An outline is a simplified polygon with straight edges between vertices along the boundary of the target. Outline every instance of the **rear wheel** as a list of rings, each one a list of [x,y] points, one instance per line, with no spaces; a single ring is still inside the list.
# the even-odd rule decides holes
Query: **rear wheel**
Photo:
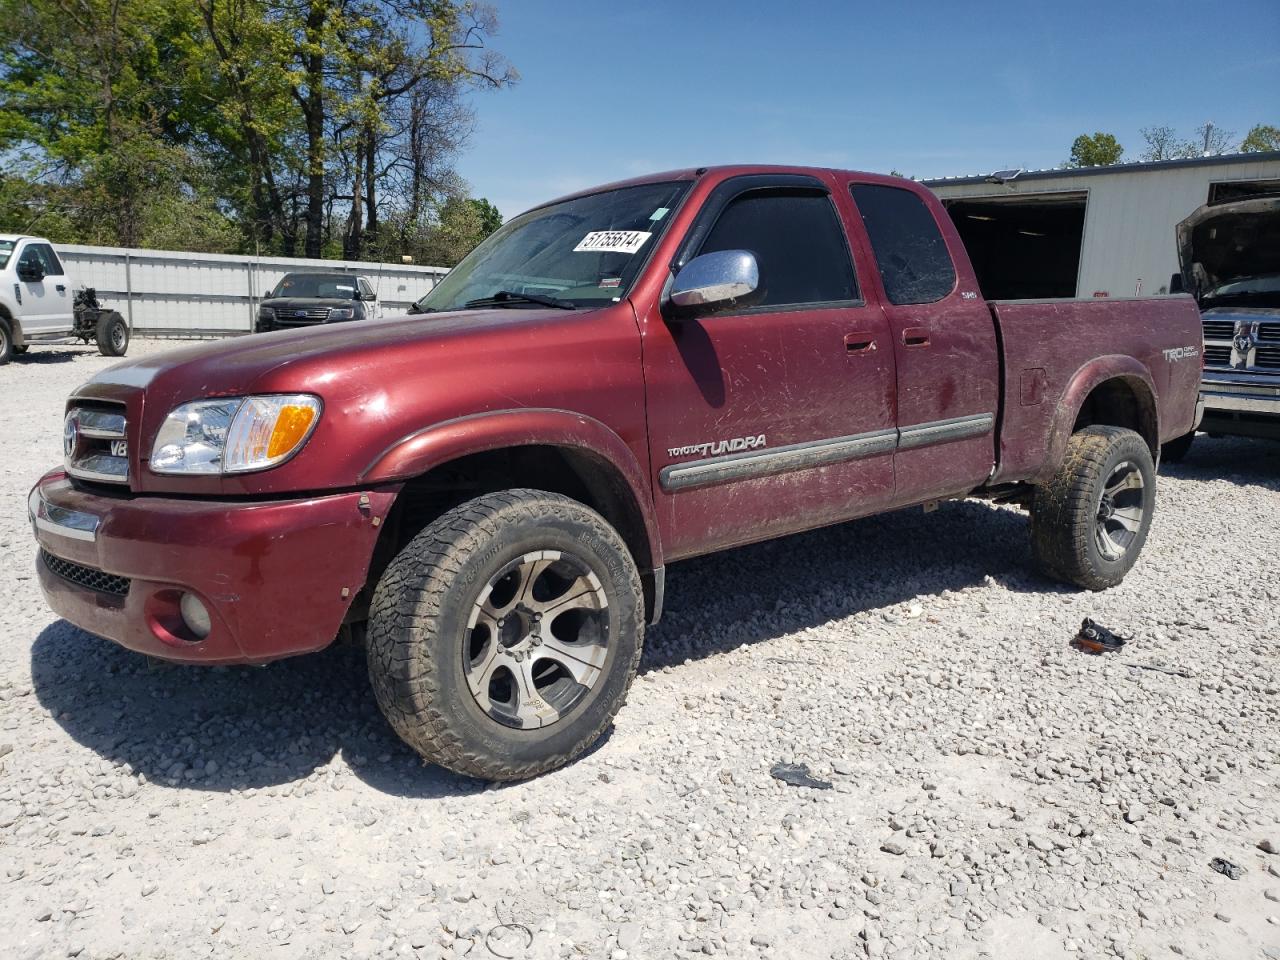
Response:
[[[128,327],[122,316],[118,312],[110,311],[102,314],[97,322],[96,339],[99,351],[103,356],[118,357],[124,356],[127,350],[130,338]]]
[[[412,539],[391,562],[374,592],[367,642],[370,677],[378,703],[396,732],[424,758],[460,773],[496,781],[532,777],[569,762],[599,738],[622,704],[639,660],[643,634],[643,602],[637,570],[620,536],[597,513],[566,497],[534,490],[512,490],[479,497],[445,513]]]
[[[1144,440],[1132,430],[1108,426],[1090,426],[1071,436],[1062,467],[1049,483],[1035,488],[1031,524],[1033,554],[1040,568],[1050,576],[1090,590],[1101,590],[1120,583],[1139,555],[1148,533],[1154,506],[1155,474],[1151,453]]]
[[[0,319],[0,366],[8,363],[15,351],[10,329],[7,323],[4,319]]]

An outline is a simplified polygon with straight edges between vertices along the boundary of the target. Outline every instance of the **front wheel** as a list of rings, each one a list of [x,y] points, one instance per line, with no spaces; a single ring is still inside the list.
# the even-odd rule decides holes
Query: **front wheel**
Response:
[[[121,314],[112,311],[102,313],[97,323],[96,338],[99,351],[102,355],[110,357],[121,357],[125,355],[128,347],[130,336],[128,327]]]
[[[491,780],[516,780],[538,775],[571,761],[600,737],[622,704],[638,664],[643,638],[643,601],[637,569],[621,537],[598,514],[576,501],[548,492],[517,489],[478,497],[446,512],[414,537],[391,562],[374,591],[367,642],[370,677],[377,701],[395,731],[424,758],[459,773]]]
[[[0,365],[7,364],[16,351],[8,325],[4,319],[0,318]]]
[[[1090,426],[1070,437],[1063,464],[1050,482],[1035,488],[1031,518],[1032,553],[1041,569],[1050,576],[1090,590],[1102,590],[1120,583],[1136,560],[1147,538],[1155,501],[1155,472],[1151,453],[1145,441],[1135,431],[1111,426]]]

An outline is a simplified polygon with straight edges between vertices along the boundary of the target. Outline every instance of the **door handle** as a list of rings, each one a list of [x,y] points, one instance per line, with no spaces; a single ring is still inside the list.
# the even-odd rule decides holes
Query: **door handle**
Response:
[[[909,327],[902,330],[902,341],[904,345],[909,348],[914,347],[926,347],[930,345],[930,337],[928,329],[923,327]]]
[[[870,333],[860,333],[846,334],[844,341],[846,352],[850,355],[863,355],[868,354],[876,350],[876,341]]]
[[[66,289],[65,285],[61,284],[56,284],[56,290],[60,293],[65,293]]]

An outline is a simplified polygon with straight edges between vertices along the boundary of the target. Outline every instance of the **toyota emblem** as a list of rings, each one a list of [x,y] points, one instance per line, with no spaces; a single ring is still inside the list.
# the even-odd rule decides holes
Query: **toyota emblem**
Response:
[[[79,425],[76,411],[69,412],[64,421],[63,443],[64,455],[68,458],[72,457],[78,445],[79,437]]]

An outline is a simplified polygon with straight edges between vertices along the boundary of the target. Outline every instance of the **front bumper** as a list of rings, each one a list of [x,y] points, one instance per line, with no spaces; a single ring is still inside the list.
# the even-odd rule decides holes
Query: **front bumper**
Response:
[[[321,649],[333,641],[352,603],[366,581],[376,540],[399,488],[384,488],[286,500],[206,500],[96,493],[78,487],[60,470],[46,475],[31,492],[27,506],[41,551],[35,560],[42,590],[53,611],[79,627],[136,651],[167,660],[206,663],[259,663]],[[210,613],[211,629],[204,639],[195,637],[179,615],[182,594],[193,592]]]
[[[1201,396],[1205,412],[1199,428],[1208,433],[1278,439],[1280,435],[1280,375],[1247,373],[1226,374],[1207,371],[1201,386]]]

